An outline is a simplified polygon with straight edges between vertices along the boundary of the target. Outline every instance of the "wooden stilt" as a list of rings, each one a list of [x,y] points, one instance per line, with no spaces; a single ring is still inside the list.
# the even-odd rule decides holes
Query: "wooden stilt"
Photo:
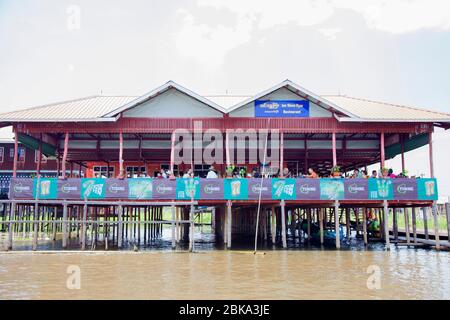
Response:
[[[176,247],[175,225],[175,212],[176,210],[174,205],[172,205],[171,208],[172,217],[171,228],[171,233],[172,239],[171,243],[172,249],[175,249]]]
[[[334,214],[335,224],[336,242],[336,249],[340,249],[340,233],[339,214],[339,202],[337,199],[334,204]]]
[[[445,205],[446,214],[447,226],[447,232],[449,242],[450,240],[450,197],[449,197],[446,204]]]
[[[368,243],[367,226],[367,215],[366,208],[362,208],[363,224],[363,235],[364,243],[367,247]]]
[[[276,215],[275,208],[276,207],[272,206],[271,213],[271,230],[272,244],[275,245],[276,241]]]
[[[232,244],[232,205],[231,201],[228,201],[227,204],[227,248],[230,249]]]
[[[390,246],[389,229],[389,211],[387,199],[383,201],[384,213],[383,219],[384,225],[384,230],[385,236],[386,250],[390,250]]]
[[[63,220],[62,227],[63,231],[62,240],[62,247],[63,249],[67,248],[67,236],[68,222],[67,224],[68,216],[67,218],[68,212],[68,208],[66,203],[63,203]]]
[[[435,201],[434,201],[432,206],[432,210],[434,225],[435,244],[435,246],[436,250],[440,250],[440,238],[439,231],[438,218],[437,205]]]
[[[350,226],[351,228],[350,221],[350,212],[349,208],[347,208],[345,209],[346,221],[346,237],[349,238],[350,238],[351,232]]]
[[[282,231],[281,229],[282,240],[282,244],[283,248],[287,248],[286,228],[286,224],[285,209],[285,201],[283,200],[282,199],[280,203],[281,211],[281,225]]]
[[[15,215],[16,209],[16,204],[11,202],[9,215],[8,234],[8,241],[7,248],[8,250],[12,250],[13,246],[13,239],[14,231],[13,229],[14,225],[13,223]]]
[[[311,208],[308,208],[307,211],[307,227],[308,239],[308,243],[311,239]]]
[[[190,238],[189,245],[189,251],[192,252],[195,250],[194,245],[195,247],[194,236],[194,226],[195,228],[194,221],[194,205],[192,204],[191,203],[189,216],[190,222],[190,235],[189,240]],[[231,246],[231,242],[230,240],[230,244]]]
[[[395,241],[398,242],[398,208],[393,208],[393,232]]]
[[[410,242],[410,232],[409,219],[409,215],[408,210],[407,208],[403,208],[405,222],[405,226],[406,240],[409,245]]]
[[[33,251],[37,250],[38,239],[39,233],[39,225],[38,220],[40,220],[40,215],[38,202],[36,200],[36,202],[34,206],[34,218],[35,222],[33,224],[33,240],[32,249]]]
[[[324,244],[324,227],[323,223],[324,213],[324,209],[322,208],[320,209],[319,210],[319,219],[320,237],[320,243],[323,244]]]
[[[83,215],[81,227],[81,250],[85,250],[86,244],[86,227],[87,215],[88,207],[86,201],[83,207]]]
[[[412,219],[413,235],[413,241],[416,245],[417,243],[417,233],[416,216],[416,209],[414,206],[412,209]]]
[[[427,207],[423,207],[422,210],[423,216],[424,232],[426,241],[427,240],[429,240],[428,223],[428,211],[427,213],[428,208]]]

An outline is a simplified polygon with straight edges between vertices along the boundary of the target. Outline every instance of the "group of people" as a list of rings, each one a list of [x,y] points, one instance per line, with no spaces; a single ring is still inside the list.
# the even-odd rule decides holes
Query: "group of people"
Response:
[[[313,168],[309,168],[306,174],[301,173],[294,175],[288,168],[284,168],[281,175],[279,170],[275,173],[266,172],[261,173],[258,167],[254,167],[251,172],[247,172],[245,168],[236,168],[223,175],[212,166],[211,165],[205,177],[206,178],[261,178],[262,174],[266,178],[276,178],[280,177],[289,178],[335,178],[363,178],[361,179],[370,178],[408,178],[407,172],[405,171],[395,175],[392,169],[373,170],[370,175],[364,170],[355,169],[350,173],[339,173],[337,174],[332,172],[328,175],[320,176]],[[161,169],[156,175],[156,178],[160,179],[177,178],[191,178],[195,177],[193,170],[189,169],[185,172],[179,172],[175,177],[170,170]]]

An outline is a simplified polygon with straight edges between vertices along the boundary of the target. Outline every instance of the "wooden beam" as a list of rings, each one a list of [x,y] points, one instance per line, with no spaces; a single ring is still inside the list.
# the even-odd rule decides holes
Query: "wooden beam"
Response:
[[[65,135],[64,144],[64,148],[62,161],[61,168],[62,166],[61,175],[60,177],[65,179],[66,177],[66,164],[68,152],[69,134],[69,132],[66,132]]]
[[[384,168],[385,166],[385,136],[384,132],[381,132],[380,137],[380,164],[381,168]]]
[[[337,159],[336,142],[336,132],[333,132],[332,135],[332,145],[333,161],[333,166],[337,166]]]
[[[121,130],[119,133],[119,175],[118,177],[122,179],[123,177],[124,179],[124,169],[123,150],[123,134]]]
[[[430,176],[432,178],[434,178],[434,167],[433,150],[432,133],[433,132],[429,132],[428,138],[429,146],[429,158]]]
[[[17,175],[18,154],[18,135],[17,130],[18,129],[14,128],[14,149],[13,166],[13,177],[14,179]]]
[[[284,133],[282,130],[280,133],[280,167],[279,171],[280,173],[280,177],[283,177],[283,171],[284,163],[283,165],[284,159]],[[267,151],[266,149],[265,151]]]

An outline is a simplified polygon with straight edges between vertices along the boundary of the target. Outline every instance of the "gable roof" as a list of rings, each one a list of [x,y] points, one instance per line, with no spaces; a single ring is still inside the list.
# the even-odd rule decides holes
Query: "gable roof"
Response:
[[[115,121],[115,118],[107,118],[101,119],[104,114],[121,106],[136,98],[137,97],[123,96],[89,96],[87,97],[71,100],[34,107],[22,110],[0,114],[0,121],[7,122],[40,122],[49,121],[53,122],[58,121]]]
[[[119,114],[127,109],[132,108],[164,92],[173,88],[185,94],[222,113],[228,113],[238,109],[279,89],[284,87],[306,99],[310,100],[322,107],[336,111],[335,117],[342,122],[381,122],[385,121],[398,122],[402,121],[444,123],[450,123],[450,113],[433,111],[420,108],[339,95],[330,95],[322,96],[316,95],[289,80],[286,80],[253,96],[235,95],[221,95],[201,96],[181,86],[174,82],[170,81],[142,96],[92,96],[34,107],[22,110],[0,114],[0,122],[6,123],[15,122],[60,122],[116,121]]]
[[[234,111],[267,95],[279,89],[284,87],[302,97],[302,98],[310,100],[320,106],[330,110],[334,110],[339,112],[349,117],[356,117],[355,115],[348,111],[318,95],[315,94],[291,81],[288,79],[253,96],[232,106],[228,111],[229,113]]]
[[[222,113],[226,113],[227,111],[226,109],[219,105],[202,96],[197,94],[190,90],[181,86],[173,81],[168,81],[168,82],[157,88],[129,102],[122,106],[103,115],[103,117],[113,117],[124,111],[134,107],[150,99],[171,89],[175,89],[182,93],[195,99],[212,108],[217,110]]]
[[[426,122],[433,121],[439,122],[446,121],[444,122],[450,121],[450,114],[447,113],[428,110],[421,108],[376,101],[340,95],[332,95],[330,96],[325,96],[327,100],[331,101],[357,116],[357,119],[352,118],[340,117],[339,120],[344,122],[347,121],[399,121],[405,120],[412,121],[422,121]]]

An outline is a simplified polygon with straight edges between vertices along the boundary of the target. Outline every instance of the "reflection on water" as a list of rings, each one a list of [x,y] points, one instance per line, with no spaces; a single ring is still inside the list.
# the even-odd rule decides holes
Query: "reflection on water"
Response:
[[[107,299],[114,298],[137,299],[380,299],[427,299],[450,298],[450,256],[448,252],[394,248],[390,252],[378,251],[337,251],[333,250],[311,251],[277,250],[255,255],[248,251],[228,251],[224,250],[193,253],[162,251],[133,252],[129,251],[80,253],[72,252],[46,253],[16,252],[0,254],[0,299]],[[81,290],[69,290],[66,286],[68,265],[78,265],[81,270]],[[381,289],[369,289],[367,285],[369,265],[379,267],[381,278]]]

